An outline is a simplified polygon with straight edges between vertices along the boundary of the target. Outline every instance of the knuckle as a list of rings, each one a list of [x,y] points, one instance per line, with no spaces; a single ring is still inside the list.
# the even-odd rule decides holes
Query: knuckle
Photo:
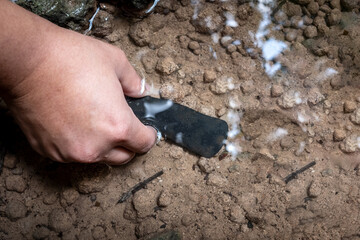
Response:
[[[72,162],[88,163],[92,163],[97,161],[97,155],[96,151],[93,150],[85,145],[80,145],[78,144],[73,146],[69,154],[69,160],[74,161]]]

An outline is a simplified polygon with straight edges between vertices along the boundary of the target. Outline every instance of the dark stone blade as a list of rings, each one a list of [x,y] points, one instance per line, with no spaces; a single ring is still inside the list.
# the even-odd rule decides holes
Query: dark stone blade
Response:
[[[194,110],[189,108],[165,99],[159,99],[147,96],[147,97],[137,99],[131,98],[127,98],[128,103],[137,117],[145,124],[152,126],[161,132],[162,136],[166,139],[170,140],[176,144],[194,153],[204,157],[212,157],[219,151],[224,144],[224,140],[226,140],[228,130],[228,126],[225,121],[202,114]]]

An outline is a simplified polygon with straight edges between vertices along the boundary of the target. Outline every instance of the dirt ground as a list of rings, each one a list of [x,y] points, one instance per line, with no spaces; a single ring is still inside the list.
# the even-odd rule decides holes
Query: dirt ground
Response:
[[[0,178],[0,239],[240,239],[360,239],[360,17],[358,0],[305,0],[283,1],[277,11],[273,11],[267,39],[274,38],[287,44],[287,48],[278,56],[268,61],[254,39],[263,17],[256,8],[262,2],[166,0],[159,2],[154,13],[141,20],[134,21],[122,16],[117,6],[110,3],[102,3],[89,34],[122,48],[137,71],[165,97],[209,115],[226,120],[231,128],[240,128],[241,132],[228,140],[242,149],[235,157],[223,149],[215,157],[208,159],[194,155],[163,139],[149,153],[139,156],[124,166],[114,167],[103,165],[60,164],[41,157],[34,152],[6,112],[6,106],[1,108],[1,137],[7,148],[4,165]],[[163,169],[164,173],[123,203],[117,203],[123,193],[135,185]],[[283,178],[313,161],[317,163],[286,184]],[[265,62],[274,65],[279,62],[282,68],[271,78],[265,72]],[[239,122],[231,120],[229,113],[241,117]],[[238,26],[227,22],[233,16]]]

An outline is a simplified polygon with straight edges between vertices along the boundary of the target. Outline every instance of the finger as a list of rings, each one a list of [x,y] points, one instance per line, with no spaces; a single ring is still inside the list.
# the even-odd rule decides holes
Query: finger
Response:
[[[144,96],[146,86],[145,79],[141,79],[122,51],[120,51],[120,52],[117,57],[118,57],[119,61],[117,61],[116,72],[118,78],[122,86],[125,95],[132,97],[140,97]]]
[[[133,159],[135,155],[135,153],[128,150],[124,148],[120,147],[115,147],[117,148],[113,148],[106,156],[105,155],[101,162],[108,163],[106,164],[113,165],[122,165],[127,163]]]
[[[117,144],[137,153],[144,153],[150,150],[152,146],[156,143],[157,135],[157,131],[153,128],[149,126],[146,126],[137,118],[129,107],[129,111],[128,116],[129,116],[128,125],[125,132],[119,138]]]

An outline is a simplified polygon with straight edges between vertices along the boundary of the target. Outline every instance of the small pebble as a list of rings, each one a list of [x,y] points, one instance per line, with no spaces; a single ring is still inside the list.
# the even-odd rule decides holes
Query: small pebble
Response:
[[[206,70],[204,73],[204,77],[203,79],[205,83],[210,83],[214,81],[215,81],[217,76],[215,71],[211,70]]]
[[[7,190],[11,191],[15,191],[17,192],[22,193],[26,190],[27,186],[27,185],[24,179],[20,176],[16,175],[11,175],[13,176],[8,176],[5,181],[5,185]]]
[[[229,217],[230,221],[240,224],[243,224],[247,222],[247,220],[245,216],[246,214],[244,210],[240,206],[236,205],[230,209],[230,215]]]
[[[194,215],[187,214],[185,215],[181,218],[181,222],[183,226],[184,225],[186,227],[190,226],[194,221],[195,223],[195,219],[193,219],[193,217]]]
[[[8,218],[12,221],[16,221],[18,219],[23,218],[26,216],[27,210],[26,206],[21,202],[17,200],[11,200],[6,206],[6,214]]]
[[[200,44],[196,41],[190,41],[188,46],[190,50],[195,50],[200,49]]]
[[[75,189],[71,188],[69,189],[67,189],[63,191],[61,195],[63,200],[68,204],[66,205],[70,205],[72,204],[79,198],[80,194]]]
[[[171,57],[166,57],[161,59],[157,62],[156,69],[158,71],[164,74],[169,75],[179,69],[178,65],[177,65]]]
[[[357,107],[356,103],[352,101],[345,101],[344,104],[344,112],[346,113],[350,113],[355,111]]]
[[[284,91],[282,86],[280,85],[273,85],[271,88],[271,96],[274,97],[278,97],[282,95]]]
[[[101,226],[95,226],[92,230],[92,235],[94,240],[101,240],[106,239],[106,234],[105,229]]]
[[[317,36],[318,35],[317,30],[318,29],[314,26],[310,25],[311,26],[307,26],[304,31],[304,36],[308,38],[313,38]]]
[[[334,142],[335,141],[341,141],[345,139],[346,137],[346,131],[345,131],[341,129],[335,129],[333,135]]]
[[[228,184],[228,180],[225,178],[217,174],[213,173],[210,173],[206,183],[208,185],[217,187],[221,187]]]
[[[49,228],[57,232],[64,232],[68,230],[72,227],[73,223],[71,216],[62,209],[58,208],[52,210],[48,217]]]
[[[227,47],[227,51],[228,53],[232,53],[236,51],[237,49],[237,47],[235,45],[231,44],[230,43]]]
[[[157,200],[158,206],[162,207],[166,207],[170,205],[172,203],[172,199],[171,194],[167,191],[162,191],[159,197],[158,198],[158,202]]]
[[[202,172],[207,173],[209,173],[215,170],[215,162],[214,164],[213,160],[206,158],[202,157],[198,160],[197,164]]]
[[[315,182],[312,182],[308,188],[308,189],[307,193],[309,197],[313,197],[314,198],[319,196],[322,192],[322,188],[320,184],[318,182],[314,181]]]
[[[356,109],[354,113],[350,116],[350,120],[355,124],[356,124],[360,125],[360,108],[359,108],[357,109]]]
[[[11,154],[6,154],[4,158],[4,167],[11,169],[15,168],[18,162],[19,162],[16,156]]]
[[[351,135],[345,139],[340,145],[340,149],[345,153],[353,153],[357,151],[358,147],[358,136],[354,135]]]
[[[47,228],[43,226],[40,226],[35,228],[33,233],[32,236],[35,240],[39,240],[48,239],[50,232],[51,231]]]
[[[308,4],[307,8],[310,13],[310,14],[315,15],[316,15],[319,10],[319,4],[317,2],[313,1],[312,1]]]

